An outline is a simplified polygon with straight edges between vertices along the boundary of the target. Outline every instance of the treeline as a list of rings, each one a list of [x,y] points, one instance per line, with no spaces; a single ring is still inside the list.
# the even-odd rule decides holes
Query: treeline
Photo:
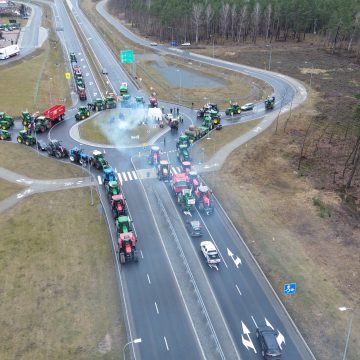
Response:
[[[194,43],[223,39],[231,39],[235,42],[250,42],[255,43],[260,38],[268,42],[293,40],[302,41],[309,34],[321,34],[334,47],[341,46],[350,50],[360,37],[360,0],[354,0],[110,0],[109,5],[112,11],[124,14],[126,19],[143,33],[152,36],[156,36],[162,41],[174,39],[180,42],[189,41]]]

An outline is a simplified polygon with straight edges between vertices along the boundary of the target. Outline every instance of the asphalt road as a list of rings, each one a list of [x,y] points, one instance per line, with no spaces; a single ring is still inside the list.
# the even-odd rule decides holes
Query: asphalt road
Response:
[[[133,346],[133,355],[138,359],[199,359],[203,358],[250,359],[261,359],[261,351],[255,336],[256,325],[267,323],[280,331],[278,340],[284,351],[283,359],[313,359],[312,355],[283,307],[219,203],[215,204],[215,213],[207,218],[195,211],[194,215],[201,220],[206,230],[202,238],[212,240],[218,248],[223,259],[218,271],[208,267],[199,251],[199,240],[190,239],[184,227],[184,218],[166,184],[151,178],[152,168],[147,164],[144,150],[138,149],[106,149],[106,157],[120,175],[133,222],[138,237],[141,254],[139,263],[127,264],[118,271],[119,280],[123,293],[129,340],[140,336],[143,343]],[[132,96],[139,93],[99,35],[73,1],[72,6],[76,18],[102,66],[109,70],[108,80],[116,91],[122,81],[128,80]],[[259,78],[270,83],[278,100],[276,108],[288,106],[300,93],[287,78],[272,73],[183,52],[181,56],[206,63],[218,65]],[[62,2],[55,0],[56,20],[64,29],[60,37],[68,52],[75,51],[83,63],[83,70],[88,69],[88,64]],[[66,121],[54,127],[48,136],[61,139],[68,148],[76,144],[69,134],[70,127],[74,124],[74,109],[68,112]],[[167,134],[166,150],[173,167],[179,167],[174,151],[176,135]],[[92,96],[100,92],[90,70],[86,82]],[[179,107],[187,117],[182,127],[188,126],[193,116],[192,110]],[[256,118],[264,116],[263,104],[259,104],[249,118]],[[113,245],[115,250],[115,229],[110,218]],[[174,51],[160,46],[156,49],[161,53],[170,53]],[[145,42],[132,34],[127,33],[134,41]],[[100,184],[102,201],[107,202]],[[106,214],[111,217],[109,208],[105,206]],[[92,149],[88,146],[83,146],[89,153]],[[100,173],[94,172],[96,178],[100,178]],[[118,24],[119,30],[126,31]],[[162,137],[157,142],[162,145]]]

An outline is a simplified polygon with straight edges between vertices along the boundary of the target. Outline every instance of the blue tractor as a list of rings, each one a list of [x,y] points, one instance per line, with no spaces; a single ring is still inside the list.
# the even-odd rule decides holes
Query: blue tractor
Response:
[[[111,181],[116,181],[116,174],[113,168],[112,167],[108,167],[103,169],[103,182],[104,186]]]
[[[70,150],[69,158],[71,162],[78,163],[82,165],[87,164],[89,160],[89,156],[85,153],[83,149],[80,149],[76,147],[75,147]]]

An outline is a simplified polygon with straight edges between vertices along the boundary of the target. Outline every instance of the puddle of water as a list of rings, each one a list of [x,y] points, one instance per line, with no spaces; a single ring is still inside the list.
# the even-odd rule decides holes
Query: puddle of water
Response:
[[[205,75],[201,75],[195,72],[190,71],[183,68],[179,68],[175,66],[156,63],[153,63],[151,66],[165,78],[167,82],[174,86],[186,88],[216,88],[223,87],[227,84],[225,80],[208,77]]]

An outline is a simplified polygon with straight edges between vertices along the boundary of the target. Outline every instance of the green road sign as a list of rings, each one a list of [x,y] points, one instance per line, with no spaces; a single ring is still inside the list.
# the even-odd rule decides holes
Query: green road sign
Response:
[[[124,50],[120,52],[120,57],[121,63],[133,63],[134,61],[134,54],[133,50]]]

